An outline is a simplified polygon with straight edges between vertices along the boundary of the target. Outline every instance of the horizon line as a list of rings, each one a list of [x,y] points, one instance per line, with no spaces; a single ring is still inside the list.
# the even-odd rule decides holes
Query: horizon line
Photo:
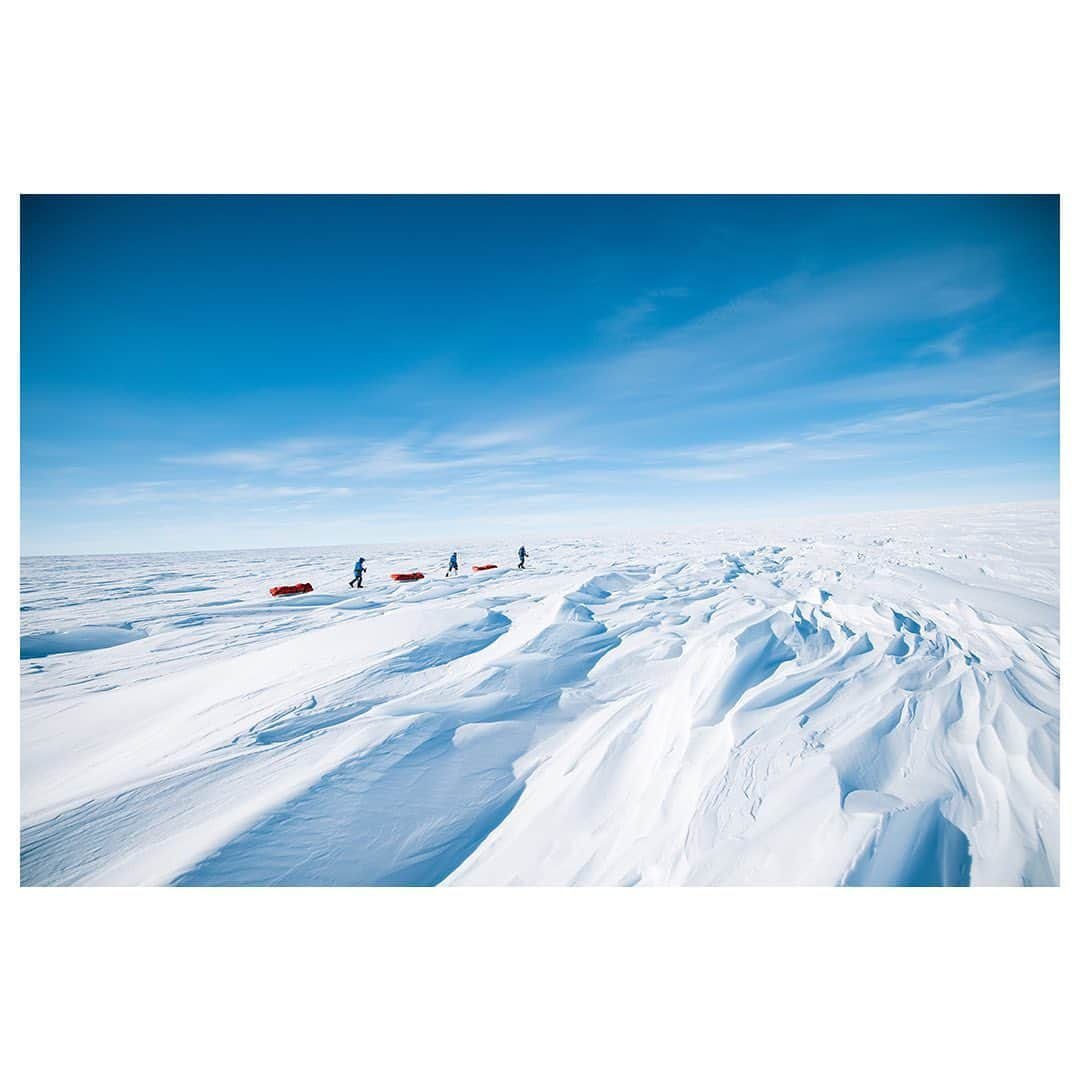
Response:
[[[947,507],[923,505],[891,508],[839,511],[831,513],[783,513],[775,515],[731,518],[726,524],[706,523],[695,525],[674,525],[658,531],[662,533],[690,533],[736,526],[762,525],[790,521],[826,521],[863,516],[951,511],[980,510],[1002,507],[1053,506],[1060,508],[1060,493],[1053,499],[1028,499],[952,504]],[[56,552],[20,553],[20,560],[51,558],[106,558],[145,555],[179,555],[220,554],[255,551],[325,550],[357,546],[346,542],[341,543],[197,548],[172,548],[101,552]],[[645,535],[647,530],[637,527],[610,527],[588,531],[577,530],[573,533],[533,533],[542,539],[555,540],[613,534],[632,535]],[[380,547],[424,542],[404,538],[370,541],[369,547]],[[437,544],[442,540],[433,540],[426,543]],[[480,538],[466,536],[466,540]]]

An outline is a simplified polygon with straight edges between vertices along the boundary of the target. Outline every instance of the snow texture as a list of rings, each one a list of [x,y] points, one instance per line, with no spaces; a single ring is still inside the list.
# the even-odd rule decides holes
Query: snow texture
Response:
[[[694,533],[525,543],[533,557],[525,572],[512,568],[520,536],[469,544],[23,559],[21,880],[26,884],[326,885],[621,884],[1051,885],[1058,882],[1058,511],[1044,504],[760,524]],[[455,546],[463,564],[497,562],[499,569],[445,579],[441,567]],[[311,579],[311,594],[271,600],[269,585]],[[346,588],[356,554],[369,558],[365,590]],[[422,582],[394,584],[388,574],[418,568],[429,574]]]

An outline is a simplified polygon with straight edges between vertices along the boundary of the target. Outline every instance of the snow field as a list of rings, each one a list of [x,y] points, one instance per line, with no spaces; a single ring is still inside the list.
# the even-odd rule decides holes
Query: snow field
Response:
[[[23,559],[22,876],[24,884],[1056,884],[1058,877],[1058,515],[1054,505],[1027,505],[760,524],[694,533],[544,542],[515,537],[467,545]],[[463,565],[498,561],[500,569],[442,577],[452,546]],[[271,600],[269,585],[310,579],[314,593]],[[363,592],[346,588],[356,554],[367,556],[371,572]],[[506,569],[521,539],[533,555],[528,570]],[[390,583],[389,573],[417,568],[430,575],[419,583]]]

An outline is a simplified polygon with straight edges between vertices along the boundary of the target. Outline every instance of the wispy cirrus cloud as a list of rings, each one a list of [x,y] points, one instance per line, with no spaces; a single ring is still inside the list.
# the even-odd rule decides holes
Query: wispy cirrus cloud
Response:
[[[82,504],[105,507],[144,503],[202,502],[209,503],[227,503],[255,499],[287,499],[348,496],[352,493],[350,488],[342,486],[301,486],[277,484],[268,486],[239,483],[199,488],[177,486],[166,481],[155,480],[124,483],[88,489],[78,499]]]
[[[550,444],[555,437],[581,419],[583,414],[581,409],[559,409],[483,426],[474,423],[468,426],[444,431],[427,440],[431,447],[461,452],[491,451],[507,448],[524,450]]]
[[[89,488],[79,496],[79,501],[86,504],[105,506],[113,506],[160,501],[168,497],[169,485],[164,481],[141,481]]]
[[[646,474],[659,479],[695,483],[714,483],[746,479],[750,475],[749,471],[704,465],[649,466],[642,470]]]
[[[274,442],[263,443],[244,447],[227,447],[209,451],[165,457],[163,461],[168,464],[218,467],[241,470],[275,470],[295,472],[312,471],[322,468],[326,454],[332,450],[333,443],[325,439],[315,438],[290,438]]]
[[[665,299],[684,298],[690,295],[687,288],[679,286],[648,290],[621,306],[597,324],[597,329],[605,336],[617,338],[630,337],[644,325],[660,308]]]
[[[925,437],[980,425],[990,432],[1010,423],[1057,424],[1057,409],[1049,408],[1019,411],[1011,403],[1055,390],[1059,382],[1055,375],[1025,380],[1005,390],[953,399],[914,409],[868,411],[857,419],[803,431],[790,439],[701,445],[666,451],[666,462],[647,464],[644,468],[649,474],[668,479],[701,482],[737,481],[801,464],[852,462],[895,455],[898,438],[914,435]]]
[[[1001,289],[994,258],[963,249],[914,259],[892,260],[823,275],[797,274],[739,295],[600,363],[600,387],[575,377],[576,405],[543,403],[489,423],[435,428],[425,425],[388,438],[329,438],[313,435],[170,456],[167,464],[216,470],[239,479],[266,474],[273,484],[258,489],[282,498],[339,497],[354,480],[367,490],[382,489],[396,502],[414,503],[458,490],[472,498],[496,497],[501,490],[532,499],[560,489],[601,492],[638,477],[675,485],[732,484],[809,467],[825,468],[896,455],[895,438],[913,432],[948,432],[990,421],[1006,403],[1056,386],[1056,353],[1047,346],[1024,346],[990,355],[969,354],[967,324],[928,336],[924,344],[899,355],[895,364],[838,375],[826,368],[813,378],[820,352],[867,328],[901,322],[938,321],[975,309]],[[648,412],[653,418],[669,384],[685,404],[688,387],[702,378],[701,410],[727,408],[736,415],[749,399],[758,413],[771,417],[774,405],[787,403],[789,414],[778,436],[679,443],[676,416],[654,434],[661,447],[628,437],[636,414],[620,397],[627,384],[655,398]],[[686,289],[647,291],[617,313],[612,336],[642,328],[666,296],[686,297]],[[139,489],[100,496],[140,502],[163,498],[162,491]],[[795,427],[790,406],[800,406],[797,415],[837,419]],[[726,378],[733,390],[731,403],[708,397]],[[758,422],[755,433],[767,434],[770,425]]]
[[[951,360],[959,358],[963,352],[965,342],[969,334],[969,327],[960,327],[923,344],[915,350],[912,355],[916,357],[933,356],[939,355]]]
[[[1056,388],[1059,380],[1056,376],[1030,380],[1011,389],[937,403],[926,407],[895,412],[883,412],[855,421],[840,424],[806,435],[808,441],[826,440],[902,431],[924,432],[928,430],[982,421],[990,408],[1004,402],[1038,394]]]
[[[164,464],[204,468],[240,474],[271,473],[285,477],[317,475],[340,479],[393,480],[402,477],[516,469],[581,460],[586,453],[554,438],[558,430],[566,425],[567,414],[552,415],[485,428],[477,426],[461,429],[450,429],[434,434],[420,430],[393,438],[357,439],[293,438],[241,447],[228,447],[197,453],[172,455],[162,459]]]
[[[367,489],[382,486],[393,489],[393,499],[414,501],[418,491],[432,498],[445,493],[451,483],[493,495],[504,489],[529,497],[566,481],[595,491],[633,476],[692,484],[736,482],[809,464],[852,462],[895,454],[894,440],[903,434],[947,431],[991,422],[1006,403],[1053,389],[1057,384],[1056,375],[1017,380],[1014,367],[1011,384],[988,393],[954,397],[911,409],[869,409],[836,423],[798,430],[782,438],[721,441],[655,448],[645,443],[610,454],[601,443],[567,446],[545,440],[551,425],[523,420],[488,429],[449,430],[434,437],[419,433],[394,439],[356,441],[299,439],[170,458],[170,462],[218,468],[225,472],[281,477],[274,485],[237,483],[223,489],[222,498],[244,498],[249,490],[276,497],[336,497],[350,493],[339,481],[357,480]],[[98,494],[99,501],[144,501],[188,497],[154,484]],[[309,485],[282,482],[299,473],[320,480]],[[877,402],[875,394],[865,387],[851,399]],[[970,379],[946,380],[946,389],[958,387]]]
[[[767,379],[780,368],[797,375],[825,350],[835,349],[837,343],[870,328],[878,330],[900,324],[917,325],[968,312],[995,298],[1002,289],[1000,269],[992,253],[973,249],[957,249],[918,256],[889,259],[829,273],[796,273],[740,294],[611,357],[597,369],[599,380],[621,394],[656,393],[679,379],[697,379],[704,386],[753,384]]]
[[[776,440],[772,441],[757,441],[737,443],[721,443],[692,446],[672,452],[677,456],[690,457],[704,461],[726,461],[761,457],[792,449],[796,444],[789,440]]]

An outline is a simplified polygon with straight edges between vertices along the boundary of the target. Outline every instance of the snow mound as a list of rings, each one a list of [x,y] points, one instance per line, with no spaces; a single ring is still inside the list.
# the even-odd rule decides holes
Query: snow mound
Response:
[[[108,648],[146,637],[146,631],[134,629],[129,625],[117,626],[96,626],[91,625],[73,629],[25,634],[20,637],[20,659],[43,658],[55,654],[91,651]]]

